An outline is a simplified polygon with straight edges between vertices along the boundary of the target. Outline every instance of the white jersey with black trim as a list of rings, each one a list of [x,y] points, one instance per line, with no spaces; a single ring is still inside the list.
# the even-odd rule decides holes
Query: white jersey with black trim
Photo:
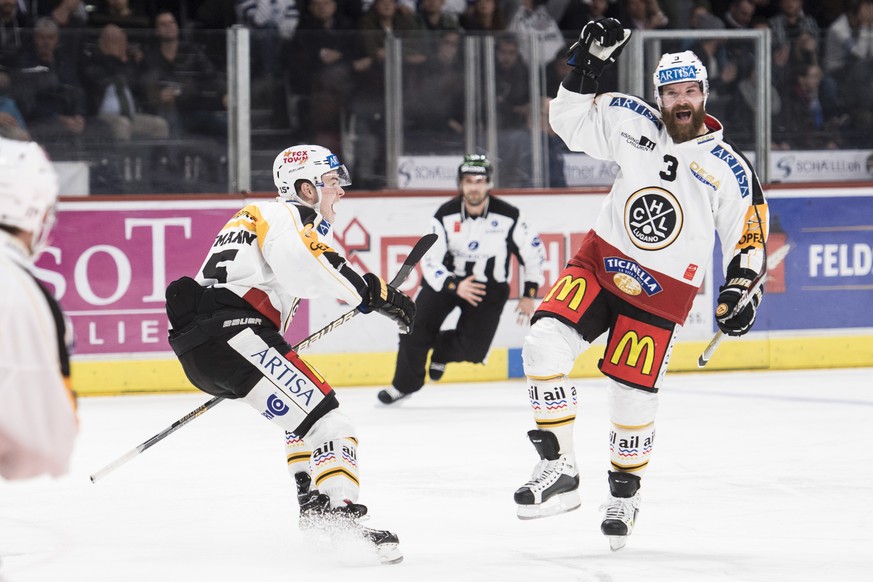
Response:
[[[760,274],[764,267],[764,251],[769,215],[760,185],[749,163],[724,139],[722,125],[709,115],[706,119],[708,133],[683,143],[675,143],[668,134],[658,109],[638,98],[619,93],[579,94],[562,87],[550,106],[550,125],[572,151],[583,151],[593,157],[618,163],[620,170],[592,231],[584,242],[576,263],[593,270],[604,287],[642,308],[682,325],[711,260],[716,231],[721,239],[725,268],[734,255],[743,252],[743,267]]]
[[[78,430],[78,422],[72,393],[64,378],[59,345],[58,326],[46,296],[34,278],[32,262],[20,240],[0,229],[0,351],[0,476],[9,479],[27,478],[46,473],[56,477],[66,473]]]
[[[425,280],[435,290],[442,290],[448,277],[454,276],[464,278],[473,274],[476,281],[484,283],[507,283],[509,279],[510,254],[515,254],[524,268],[524,296],[535,296],[537,290],[544,282],[543,269],[545,254],[543,244],[537,233],[528,226],[518,208],[501,199],[489,195],[486,208],[481,216],[472,217],[466,213],[463,198],[459,195],[442,205],[432,218],[432,232],[438,235],[438,239],[422,261]]]
[[[367,287],[361,276],[349,267],[344,257],[334,250],[332,225],[313,209],[279,198],[274,200],[253,202],[236,213],[217,235],[209,253],[196,277],[201,285],[229,289],[270,319],[283,332],[287,329],[299,299],[332,296],[354,306],[362,302],[361,291]]]

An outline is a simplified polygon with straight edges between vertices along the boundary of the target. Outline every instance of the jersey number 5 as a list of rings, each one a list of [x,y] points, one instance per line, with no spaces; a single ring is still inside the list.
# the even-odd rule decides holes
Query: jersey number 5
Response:
[[[663,180],[673,182],[676,178],[676,173],[678,165],[678,161],[676,157],[669,155],[664,155],[663,159],[666,165],[665,169],[658,174]]]
[[[207,279],[214,279],[220,283],[226,283],[227,279],[227,271],[225,267],[219,265],[220,263],[232,261],[238,252],[238,249],[231,249],[212,254],[202,270],[203,277]]]

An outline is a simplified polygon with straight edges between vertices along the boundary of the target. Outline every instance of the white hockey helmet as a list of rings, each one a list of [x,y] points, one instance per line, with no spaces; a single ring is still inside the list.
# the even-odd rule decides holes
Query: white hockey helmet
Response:
[[[682,82],[697,81],[704,95],[704,105],[709,93],[709,86],[707,70],[695,53],[690,50],[678,53],[667,53],[662,56],[653,75],[654,90],[655,98],[659,107],[662,107],[660,88],[666,85]]]
[[[36,142],[27,142],[0,138],[0,225],[16,228],[32,234],[31,251],[35,256],[42,248],[54,223],[55,211],[59,189],[57,175],[44,150]]]
[[[349,173],[347,169],[329,149],[316,145],[297,145],[285,149],[276,156],[273,166],[273,178],[280,197],[297,201],[307,206],[317,209],[320,204],[322,196],[323,176],[330,172],[336,172],[339,178],[341,187],[349,186],[351,182]],[[309,203],[301,199],[297,194],[296,184],[301,180],[306,180],[315,186],[319,197],[315,203]]]

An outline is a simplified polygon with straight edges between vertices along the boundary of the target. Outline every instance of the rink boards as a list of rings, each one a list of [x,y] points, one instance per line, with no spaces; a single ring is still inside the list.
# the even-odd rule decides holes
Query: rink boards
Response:
[[[71,318],[77,339],[73,365],[75,386],[80,395],[192,390],[166,344],[167,323],[163,307],[163,292],[168,282],[199,269],[219,229],[247,200],[240,196],[199,196],[182,199],[164,197],[107,199],[102,197],[62,201],[52,245],[38,262],[41,278],[51,287]],[[873,311],[868,308],[873,295],[873,186],[816,188],[781,188],[768,190],[772,219],[769,249],[771,257],[782,255],[772,274],[754,331],[744,338],[724,340],[707,369],[775,369],[873,366]],[[432,212],[451,195],[443,192],[360,194],[352,191],[340,202],[335,230],[336,246],[360,272],[372,271],[390,279],[414,241],[429,229]],[[373,315],[357,318],[321,339],[304,353],[335,386],[387,384],[393,375],[397,331],[387,319]],[[521,209],[531,226],[540,233],[547,253],[543,296],[594,221],[605,195],[604,190],[551,192],[509,191],[497,193]],[[522,376],[520,350],[526,328],[515,325],[515,298],[508,303],[486,365],[461,364],[449,366],[444,381],[497,380]],[[716,277],[708,275],[679,338],[671,362],[671,371],[695,371],[697,357],[713,335],[713,287],[721,280],[721,259],[715,253]],[[350,308],[333,300],[303,301],[286,336],[293,345]],[[573,376],[595,376],[603,348],[596,345],[577,361]],[[421,279],[416,271],[402,289],[415,294]],[[518,297],[517,276],[510,297]]]

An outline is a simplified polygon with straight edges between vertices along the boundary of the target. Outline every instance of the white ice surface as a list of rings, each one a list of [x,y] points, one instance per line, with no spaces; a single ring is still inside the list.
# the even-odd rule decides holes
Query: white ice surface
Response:
[[[358,551],[342,554],[302,536],[296,526],[296,500],[285,468],[281,432],[242,403],[226,401],[93,485],[87,477],[208,399],[205,395],[87,398],[80,401],[81,432],[69,477],[0,483],[0,579],[4,582],[298,581],[307,579],[363,581],[522,582],[857,581],[873,579],[873,439],[873,369],[813,371],[673,374],[663,389],[654,456],[641,490],[643,502],[636,529],[626,548],[613,554],[599,531],[600,505],[605,497],[608,460],[604,380],[579,380],[580,406],[575,438],[582,479],[580,511],[524,523],[516,518],[511,493],[528,478],[537,457],[525,434],[532,424],[523,381],[459,385],[430,385],[395,409],[375,406],[375,388],[340,389],[341,406],[358,424],[363,487],[360,501],[371,507],[371,525],[398,532],[406,561],[396,566],[379,566]]]

